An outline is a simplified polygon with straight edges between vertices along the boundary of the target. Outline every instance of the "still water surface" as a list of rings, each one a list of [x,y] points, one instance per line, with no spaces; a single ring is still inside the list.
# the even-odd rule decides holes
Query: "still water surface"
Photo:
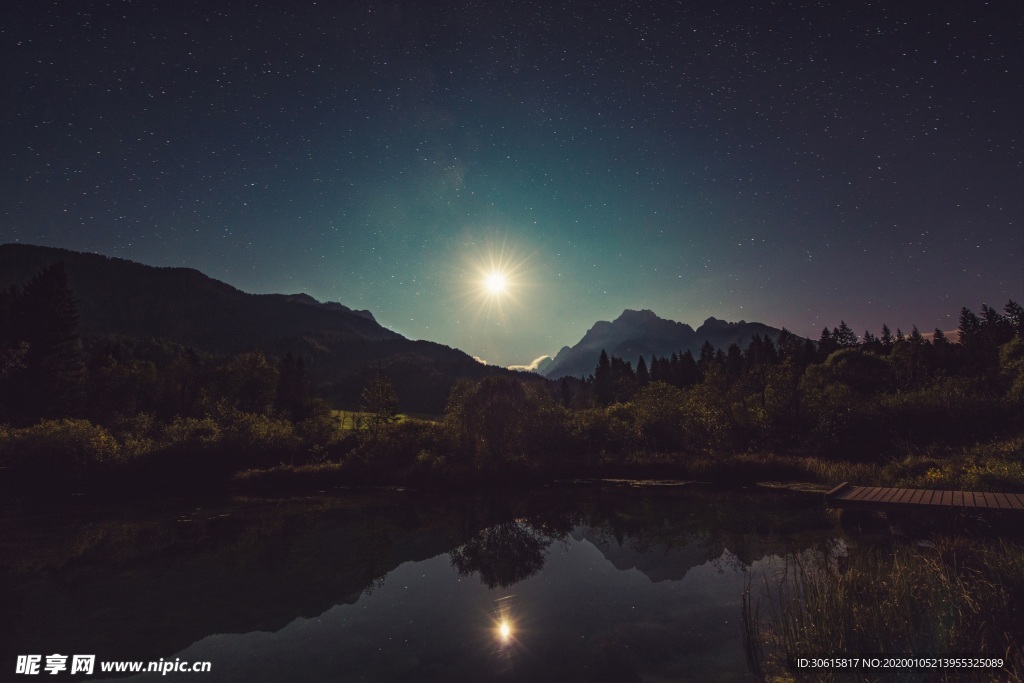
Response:
[[[751,681],[743,645],[741,596],[797,553],[832,550],[840,533],[817,499],[762,492],[721,492],[692,487],[619,486],[554,487],[526,495],[436,500],[406,491],[283,499],[238,499],[210,504],[54,511],[6,511],[0,521],[5,581],[0,591],[1,665],[12,673],[17,654],[97,654],[97,659],[210,661],[211,673],[141,676],[128,680],[253,681]]]

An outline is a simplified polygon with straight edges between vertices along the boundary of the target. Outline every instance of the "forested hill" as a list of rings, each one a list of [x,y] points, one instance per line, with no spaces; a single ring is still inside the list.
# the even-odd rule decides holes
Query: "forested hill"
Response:
[[[17,244],[0,245],[0,286],[22,285],[46,267],[58,261],[64,261],[71,289],[78,300],[81,335],[114,334],[135,337],[157,337],[213,353],[236,353],[266,346],[285,337],[329,333],[343,339],[360,340],[399,339],[400,335],[384,328],[373,320],[346,309],[313,306],[281,296],[248,294],[192,269],[153,267],[122,259],[52,248]]]
[[[461,351],[428,341],[412,341],[378,324],[368,311],[353,311],[338,303],[321,303],[305,295],[251,295],[192,269],[153,267],[122,259],[53,248],[19,244],[0,245],[0,287],[22,286],[48,266],[63,261],[71,290],[77,300],[80,334],[84,337],[115,335],[139,339],[158,338],[215,355],[226,355],[258,350],[277,358],[290,352],[305,359],[317,383],[345,402],[357,402],[362,386],[378,362],[393,375],[403,409],[441,413],[449,389],[458,377],[478,379],[499,369],[485,367]]]

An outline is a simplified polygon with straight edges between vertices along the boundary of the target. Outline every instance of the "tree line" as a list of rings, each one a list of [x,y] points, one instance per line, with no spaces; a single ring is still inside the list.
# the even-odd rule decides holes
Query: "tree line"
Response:
[[[602,351],[589,378],[552,381],[510,374],[456,382],[439,420],[396,419],[398,399],[394,383],[380,364],[362,389],[358,430],[342,424],[324,397],[318,397],[302,359],[288,355],[274,360],[257,351],[219,358],[163,341],[111,337],[79,339],[75,301],[61,263],[44,270],[24,286],[0,293],[0,463],[11,487],[73,489],[103,481],[113,487],[221,484],[239,470],[278,467],[332,467],[347,482],[450,481],[524,473],[542,477],[626,472],[643,463],[679,464],[693,458],[745,452],[812,453],[821,458],[880,462],[907,451],[978,443],[1024,433],[1024,310],[1012,300],[1000,312],[984,304],[979,315],[964,307],[955,342],[937,329],[928,339],[918,331],[855,335],[843,321],[812,342],[784,330],[774,339],[755,335],[746,345],[716,349],[706,342],[696,356],[688,351],[631,362]]]

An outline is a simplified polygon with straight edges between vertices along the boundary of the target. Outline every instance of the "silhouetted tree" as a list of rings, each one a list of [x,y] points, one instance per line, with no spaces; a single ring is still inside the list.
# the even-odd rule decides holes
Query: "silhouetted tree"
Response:
[[[614,392],[614,381],[611,364],[606,351],[602,349],[594,374],[594,388],[596,401],[601,405],[606,405],[612,401]]]
[[[638,360],[636,372],[637,383],[642,387],[647,385],[650,381],[650,375],[645,361],[642,355],[641,355]]]
[[[307,417],[311,399],[309,381],[302,358],[295,359],[290,351],[278,364],[278,371],[279,377],[275,405],[278,410],[288,415],[294,422]]]
[[[700,357],[698,363],[698,367],[702,376],[707,373],[708,369],[715,361],[715,350],[709,340],[705,340],[700,349]]]
[[[1010,299],[1004,308],[1005,315],[1011,329],[1017,337],[1024,337],[1024,307]]]
[[[571,403],[573,395],[569,379],[568,377],[562,377],[559,382],[559,398],[564,408],[568,408]]]
[[[978,338],[981,330],[981,321],[968,307],[962,307],[959,319],[958,332],[958,342],[965,347],[970,348]]]
[[[631,399],[636,390],[637,386],[636,377],[631,363],[619,357],[613,356],[610,359],[612,382],[612,400],[615,402],[625,402]]]
[[[535,428],[532,419],[536,414],[536,407],[520,381],[512,377],[498,375],[487,377],[477,383],[458,382],[452,390],[445,416],[445,425],[455,442],[458,451],[469,459],[473,465],[485,470],[499,469],[509,462],[524,457],[528,439],[528,430]]]
[[[858,340],[856,335],[848,325],[842,320],[840,324],[833,332],[833,340],[838,347],[843,348],[853,347],[858,345]]]
[[[738,345],[734,343],[729,346],[726,354],[725,369],[727,377],[732,381],[740,377],[743,371],[744,365],[744,360],[743,355]]]
[[[370,434],[377,435],[388,425],[392,423],[397,419],[398,400],[393,384],[383,371],[379,363],[375,374],[363,391],[361,397],[361,409],[369,414],[367,425]]]
[[[880,339],[881,345],[884,351],[887,352],[891,349],[895,341],[895,340],[887,324],[883,324],[882,331]]]
[[[838,344],[835,339],[833,334],[826,326],[822,331],[818,343],[818,357],[823,360],[838,348]]]
[[[3,386],[4,394],[0,401],[8,411],[22,421],[30,422],[43,418],[68,416],[73,413],[86,371],[77,330],[78,324],[77,304],[69,285],[63,262],[59,262],[39,272],[21,291],[9,290],[4,306],[10,327],[4,335],[6,349],[23,349],[18,359],[19,368],[13,368]]]

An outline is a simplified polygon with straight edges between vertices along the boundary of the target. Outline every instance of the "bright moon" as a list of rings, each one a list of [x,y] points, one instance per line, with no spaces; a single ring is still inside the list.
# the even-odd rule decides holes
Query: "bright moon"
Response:
[[[508,640],[511,635],[511,628],[508,622],[502,621],[499,627],[499,631],[500,637],[504,640]]]
[[[496,272],[491,272],[486,279],[486,286],[488,291],[493,294],[499,294],[505,291],[506,284],[506,280],[503,274]]]

